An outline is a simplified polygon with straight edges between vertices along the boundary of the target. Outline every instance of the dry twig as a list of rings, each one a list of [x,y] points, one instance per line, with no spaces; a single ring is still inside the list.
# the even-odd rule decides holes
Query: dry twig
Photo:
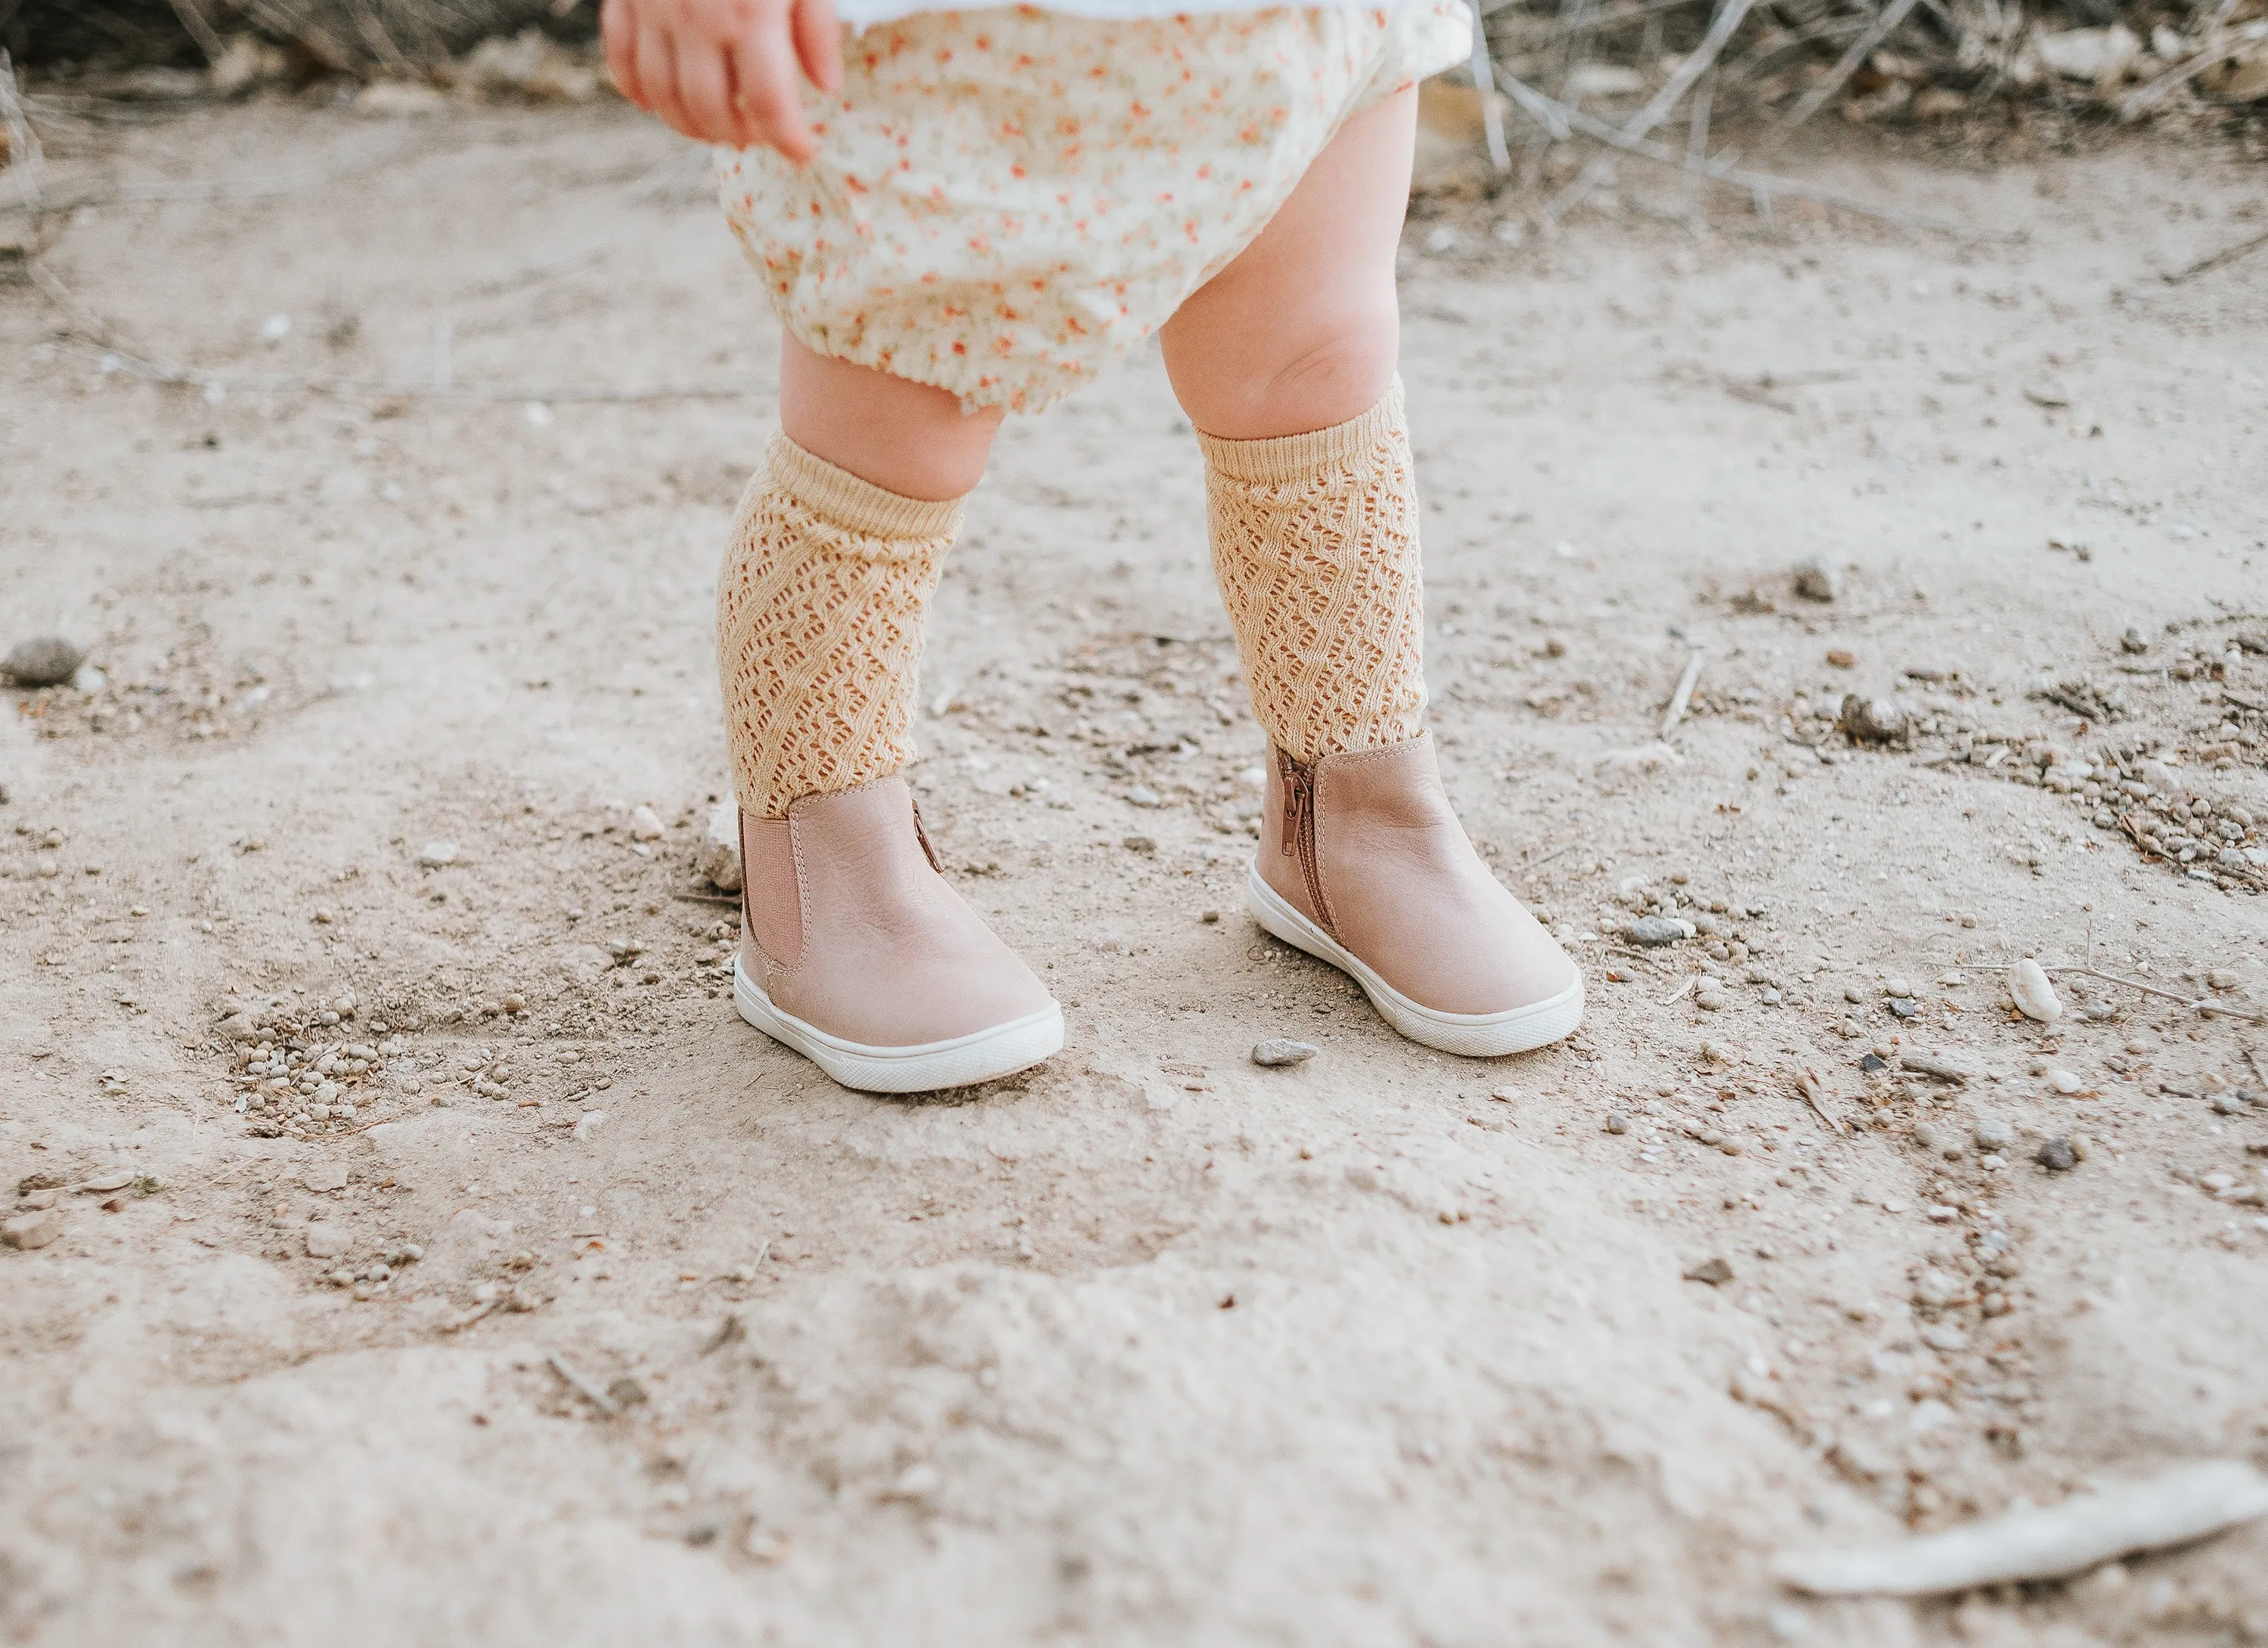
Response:
[[[1692,645],[1688,659],[1668,706],[1660,735],[1665,741],[1685,717],[1695,688],[1707,656],[1706,647]]]
[[[2074,1574],[2132,1552],[2187,1543],[2268,1513],[2268,1479],[2244,1461],[2231,1460],[2195,1465],[2146,1482],[2075,1497],[2052,1507],[2017,1509],[1997,1518],[1870,1551],[1782,1553],[1772,1563],[1778,1577],[1799,1589],[1819,1595],[1932,1595],[2015,1581],[2050,1579]]]
[[[556,1352],[547,1357],[548,1366],[575,1392],[610,1417],[620,1415],[620,1406],[610,1395],[567,1362]]]
[[[1576,132],[1623,151],[1682,170],[1723,187],[1742,189],[1766,201],[1778,195],[1808,200],[1908,229],[1981,241],[2012,241],[2021,237],[2007,232],[1986,230],[1904,211],[1863,200],[1834,188],[1776,174],[1756,172],[1716,160],[1694,167],[1683,152],[1651,140],[1628,136],[1613,125],[1549,97],[1514,76],[1503,75],[1498,84],[1515,102],[1557,141]]]
[[[1834,97],[1874,50],[1904,21],[1917,0],[1889,0],[1878,12],[1873,22],[1856,38],[1831,70],[1777,122],[1774,138],[1768,150],[1777,149],[1790,135]]]
[[[1825,1108],[1822,1096],[1823,1085],[1817,1072],[1809,1066],[1800,1068],[1793,1077],[1793,1083],[1797,1092],[1814,1113],[1830,1131],[1839,1135],[1843,1129]]]
[[[1643,140],[1667,119],[1699,77],[1713,65],[1725,45],[1748,13],[1754,0],[1722,0],[1709,31],[1698,47],[1683,60],[1653,96],[1619,129],[1622,138],[1633,143]],[[1546,220],[1555,220],[1580,202],[1607,177],[1607,167],[1594,159],[1582,173],[1543,209]]]

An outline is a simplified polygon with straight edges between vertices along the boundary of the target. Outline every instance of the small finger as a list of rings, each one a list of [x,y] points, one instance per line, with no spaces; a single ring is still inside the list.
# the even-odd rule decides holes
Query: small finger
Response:
[[[688,136],[707,143],[724,144],[736,142],[736,123],[730,102],[726,52],[715,46],[705,44],[681,47],[675,56],[675,80],[680,105],[688,122],[681,129]]]
[[[805,74],[813,85],[823,92],[833,92],[840,88],[842,75],[841,33],[833,0],[796,0],[792,18],[797,52]]]
[[[637,27],[630,15],[629,0],[605,0],[601,15],[603,44],[609,71],[621,95],[634,106],[644,107],[645,100],[640,92],[637,67]]]
[[[676,91],[674,58],[669,37],[658,29],[648,27],[640,30],[637,48],[637,63],[645,107],[674,129],[682,132],[685,125]]]
[[[739,150],[746,150],[762,145],[763,140],[740,81],[740,53],[728,46],[725,55],[727,85],[728,109],[733,123],[732,146]]]
[[[744,117],[751,142],[770,145],[789,159],[800,163],[809,160],[815,152],[801,108],[795,81],[796,69],[783,54],[753,53],[744,41],[733,53],[738,111]]]

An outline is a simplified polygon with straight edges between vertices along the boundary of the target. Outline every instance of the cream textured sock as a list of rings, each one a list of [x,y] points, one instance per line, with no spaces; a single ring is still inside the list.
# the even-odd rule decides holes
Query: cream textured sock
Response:
[[[1226,440],[1199,434],[1206,462],[1211,536],[1215,572],[1236,636],[1256,716],[1277,747],[1304,765],[1335,752],[1389,746],[1417,737],[1422,730],[1422,596],[1417,500],[1399,379],[1377,404],[1353,420],[1311,433],[1263,440]]]
[[[845,791],[899,770],[914,754],[909,732],[924,615],[961,521],[964,499],[930,503],[900,497],[814,456],[781,433],[744,497],[718,592],[719,662],[736,792],[744,812],[777,820],[800,795]]]

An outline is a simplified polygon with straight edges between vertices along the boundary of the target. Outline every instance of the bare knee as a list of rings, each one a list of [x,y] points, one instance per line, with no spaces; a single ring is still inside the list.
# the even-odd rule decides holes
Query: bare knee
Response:
[[[1338,307],[1271,325],[1208,327],[1204,336],[1169,336],[1165,357],[1175,394],[1194,425],[1210,434],[1230,439],[1259,439],[1307,432],[1354,418],[1376,402],[1391,383],[1398,357],[1398,318],[1389,292],[1384,301]]]
[[[780,411],[784,431],[806,451],[882,489],[917,499],[942,500],[963,496],[978,484],[1003,415],[998,408],[965,415],[951,393],[816,354],[789,335],[782,343]]]

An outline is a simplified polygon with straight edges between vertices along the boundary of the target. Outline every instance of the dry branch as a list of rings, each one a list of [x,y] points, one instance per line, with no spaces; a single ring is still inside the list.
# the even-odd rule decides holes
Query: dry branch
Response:
[[[1717,160],[1695,166],[1683,152],[1650,140],[1628,136],[1613,125],[1551,98],[1514,77],[1501,74],[1498,84],[1519,106],[1557,140],[1576,132],[1627,152],[1690,173],[1697,177],[1766,199],[1778,195],[1805,199],[1906,228],[1977,240],[2005,241],[2021,238],[2007,232],[1987,230],[1904,211],[1867,201],[1837,189],[1780,175],[1756,172]]]
[[[2193,1466],[2145,1482],[2073,1497],[2050,1508],[2017,1510],[1993,1519],[1870,1551],[1783,1553],[1772,1564],[1778,1577],[1798,1589],[1820,1595],[1926,1595],[1955,1593],[1989,1585],[2057,1578],[2134,1552],[2186,1543],[2268,1513],[2268,1479],[2243,1461],[2223,1460]]]

